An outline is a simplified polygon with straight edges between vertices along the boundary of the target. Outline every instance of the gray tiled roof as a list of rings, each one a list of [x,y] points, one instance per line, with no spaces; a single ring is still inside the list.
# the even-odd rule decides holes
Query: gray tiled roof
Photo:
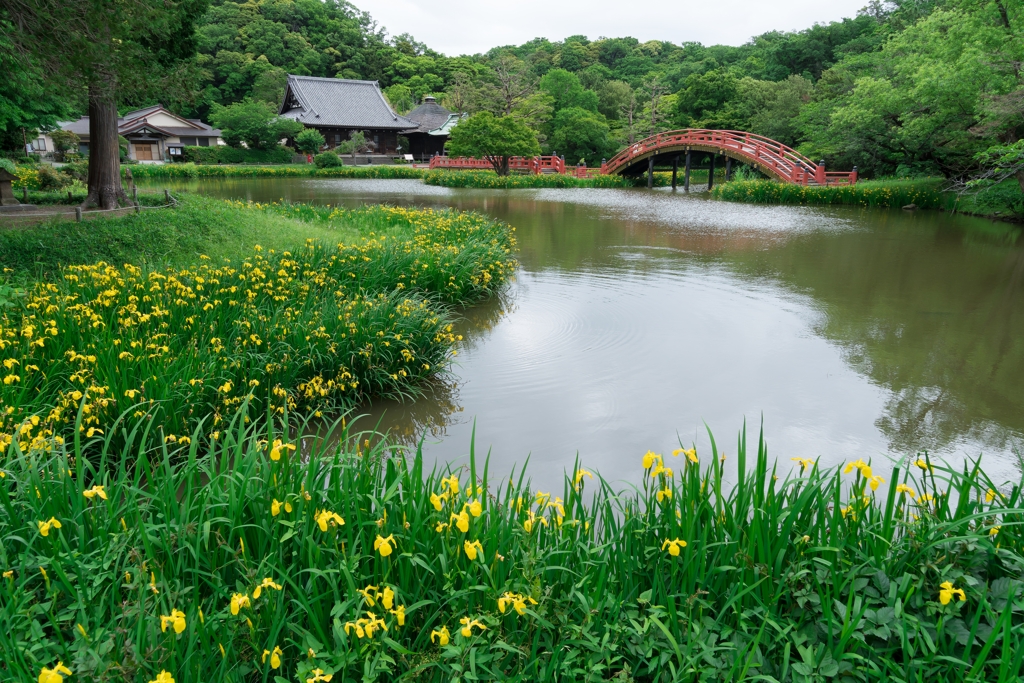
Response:
[[[175,136],[208,137],[220,137],[221,131],[197,119],[184,119],[200,128],[192,128],[184,126],[158,126],[147,124],[151,128],[162,131]],[[118,119],[118,127],[119,135],[138,127],[147,116],[164,108],[158,105],[145,109],[131,112]],[[73,132],[81,136],[89,137],[89,117],[85,116],[76,121],[66,122],[58,122],[57,126],[64,130]]]
[[[405,117],[419,124],[419,128],[411,133],[426,133],[441,127],[446,123],[453,112],[438,104],[432,97],[427,97],[423,103],[408,113]]]
[[[280,109],[280,114],[309,126],[333,127],[359,129],[383,129],[406,130],[418,128],[418,124],[395,113],[385,100],[376,81],[366,81],[289,75],[284,101]]]

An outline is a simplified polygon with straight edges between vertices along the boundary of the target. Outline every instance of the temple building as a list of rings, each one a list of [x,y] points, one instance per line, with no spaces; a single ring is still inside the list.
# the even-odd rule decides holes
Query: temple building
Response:
[[[418,124],[395,113],[385,98],[376,81],[353,80],[289,75],[283,101],[279,110],[280,115],[300,122],[307,127],[318,130],[326,138],[326,148],[332,149],[349,139],[354,132],[362,131],[374,154],[393,155],[407,152],[399,149],[398,136],[419,128]]]
[[[418,124],[418,128],[402,134],[408,138],[410,145],[408,152],[418,160],[427,160],[433,155],[444,155],[444,146],[448,139],[451,129],[468,114],[455,113],[438,104],[433,96],[424,97],[422,104],[406,114],[406,118]]]

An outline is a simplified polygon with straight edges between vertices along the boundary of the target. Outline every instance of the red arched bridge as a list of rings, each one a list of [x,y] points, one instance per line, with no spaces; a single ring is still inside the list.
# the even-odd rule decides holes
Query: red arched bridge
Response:
[[[782,181],[800,185],[830,185],[853,184],[857,182],[857,169],[850,172],[826,172],[824,162],[816,163],[790,147],[765,137],[742,131],[696,129],[686,129],[658,134],[632,144],[602,164],[600,169],[566,165],[564,159],[557,157],[514,158],[509,166],[511,170],[533,173],[567,173],[581,177],[599,174],[639,175],[647,172],[650,185],[654,166],[672,164],[674,188],[680,159],[685,160],[685,183],[688,188],[693,153],[711,155],[711,173],[712,183],[716,156],[721,155],[726,157],[727,176],[734,160],[753,166],[768,176]],[[430,169],[490,169],[491,165],[486,160],[437,156],[431,159]]]

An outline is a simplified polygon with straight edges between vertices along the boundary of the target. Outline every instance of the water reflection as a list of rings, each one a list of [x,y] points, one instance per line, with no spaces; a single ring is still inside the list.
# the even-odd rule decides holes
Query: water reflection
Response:
[[[516,226],[522,267],[507,299],[468,309],[460,329],[468,341],[453,369],[453,381],[416,403],[368,405],[364,424],[378,421],[410,444],[425,434],[427,457],[456,462],[466,458],[475,422],[478,452],[492,452],[492,470],[506,472],[530,455],[534,478],[553,483],[576,456],[611,478],[638,479],[638,456],[649,448],[666,452],[680,441],[706,446],[705,421],[727,445],[745,417],[755,423],[763,417],[774,456],[824,457],[826,464],[859,457],[885,458],[926,448],[952,461],[985,453],[993,476],[1013,476],[1024,429],[1024,292],[1024,253],[1017,228],[933,212],[910,213],[846,208],[766,207],[728,204],[668,191],[615,190],[470,191],[426,187],[414,181],[256,180],[222,181],[195,186],[212,194],[264,201],[283,199],[352,206],[378,201],[480,210]]]

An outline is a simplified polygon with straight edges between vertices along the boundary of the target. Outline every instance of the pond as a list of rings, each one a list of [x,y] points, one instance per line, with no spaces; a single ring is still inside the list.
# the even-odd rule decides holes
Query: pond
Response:
[[[466,339],[449,382],[412,403],[383,402],[365,407],[363,427],[377,425],[412,443],[424,435],[427,460],[463,464],[473,442],[478,459],[490,454],[492,472],[505,477],[529,458],[529,474],[541,487],[554,487],[577,460],[611,480],[640,481],[640,458],[649,449],[666,454],[681,443],[708,449],[708,425],[728,457],[736,453],[736,435],[746,421],[753,443],[763,420],[770,455],[788,469],[791,457],[821,458],[827,466],[855,458],[874,459],[877,471],[888,470],[883,461],[926,450],[952,464],[984,455],[985,470],[997,481],[1019,478],[1024,434],[1024,244],[1017,227],[937,212],[912,212],[833,207],[772,207],[725,203],[669,190],[454,190],[424,186],[418,181],[270,179],[149,182],[150,187],[193,190],[220,197],[259,201],[285,200],[351,206],[374,202],[477,210],[513,224],[518,234],[521,268],[506,297],[467,310],[460,329]]]

